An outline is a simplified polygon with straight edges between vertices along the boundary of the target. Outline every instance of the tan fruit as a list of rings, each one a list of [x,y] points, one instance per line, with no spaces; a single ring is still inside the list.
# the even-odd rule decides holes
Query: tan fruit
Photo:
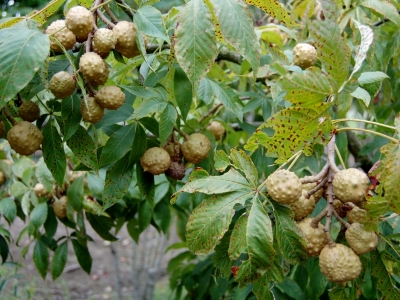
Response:
[[[63,196],[59,198],[61,199],[56,200],[53,204],[53,209],[55,213],[56,216],[61,219],[65,218],[67,215],[67,210],[68,198],[65,196]]]
[[[211,144],[209,140],[205,135],[198,133],[194,133],[189,136],[188,140],[185,141],[181,146],[182,153],[186,160],[194,164],[200,163],[204,159],[208,156],[208,152],[209,152],[211,148]]]
[[[302,195],[302,184],[300,180],[296,174],[287,170],[277,170],[269,176],[266,181],[266,185],[268,193],[274,200],[280,203],[286,204],[290,204],[296,202]]]
[[[310,196],[307,200],[306,195],[307,197],[307,191],[303,189],[302,192],[302,196],[295,202],[291,204],[290,205],[295,215],[294,218],[297,222],[298,221],[306,217],[313,212],[313,211],[315,207],[315,201],[313,196]]]
[[[76,42],[76,36],[67,28],[64,20],[59,20],[52,22],[48,27],[45,34],[49,35],[51,34],[54,38],[58,40],[60,44],[62,44],[65,49],[68,50],[72,49]],[[54,51],[58,53],[62,53],[63,51],[59,45],[52,39],[50,39],[50,48]]]
[[[182,161],[171,161],[171,165],[170,166],[165,172],[166,176],[168,176],[172,178],[177,180],[181,180],[185,175],[186,170],[185,166]]]
[[[357,169],[353,168],[342,170],[335,175],[333,182],[333,189],[335,196],[343,202],[350,202],[357,203],[364,200],[367,190],[369,182],[368,176],[363,172]]]
[[[73,76],[68,73],[64,71],[61,71],[53,75],[52,79],[50,81],[50,90],[57,98],[62,99],[72,95],[75,90],[76,86],[76,82]]]
[[[148,149],[141,158],[140,161],[141,165],[143,168],[145,172],[149,172],[154,175],[158,175],[163,173],[169,168],[171,164],[171,160],[169,155],[168,152],[161,148],[157,147],[153,147],[153,148]]]
[[[124,56],[128,58],[131,58],[140,54],[140,53],[136,44],[136,29],[134,24],[130,22],[124,21],[120,21],[113,27],[113,32],[117,39],[117,42],[115,46],[115,49]]]
[[[168,142],[163,148],[169,153],[170,157],[173,157],[175,153],[174,152],[174,143],[172,142]]]
[[[333,282],[345,282],[350,281],[356,279],[359,275],[361,271],[361,262],[359,258],[355,252],[347,246],[340,244],[335,244],[334,248],[327,245],[322,249],[319,258],[319,264],[321,273],[329,280]]]
[[[65,19],[65,23],[68,29],[72,31],[75,35],[75,36],[81,40],[85,40],[92,31],[94,27],[94,19],[93,15],[89,10],[84,7],[80,6],[75,6],[70,9],[67,14]]]
[[[46,190],[43,184],[41,183],[37,183],[34,187],[34,192],[37,197],[51,198],[52,195],[50,191]]]
[[[0,173],[0,186],[1,186],[6,182],[6,178],[3,172],[1,170]]]
[[[211,131],[211,132],[214,136],[216,140],[218,140],[222,139],[225,133],[225,129],[221,123],[217,121],[213,121],[208,125],[207,129]]]
[[[99,28],[95,33],[93,39],[93,51],[100,55],[100,56],[105,57],[109,54],[109,52],[115,48],[115,45],[117,41],[117,39],[112,30],[105,28]]]
[[[317,54],[316,50],[312,45],[305,43],[298,43],[293,49],[293,63],[303,69],[305,69],[312,66],[316,63],[317,58]]]
[[[98,92],[95,96],[95,98],[99,105],[110,110],[115,110],[119,108],[124,103],[125,99],[125,95],[119,87],[115,86],[103,86]]]
[[[32,122],[36,121],[40,116],[40,110],[39,106],[35,103],[31,101],[26,101],[19,107],[18,112],[19,116],[25,121]]]
[[[87,101],[87,105],[82,97],[80,109],[82,116],[83,120],[85,121],[93,124],[101,120],[104,115],[104,109],[96,102],[94,97],[86,97]]]
[[[303,182],[303,189],[309,191],[316,187],[317,185],[317,183],[315,182],[311,183],[308,183],[304,184]],[[322,188],[313,194],[315,202],[317,203],[321,198],[323,193],[323,188]]]
[[[345,217],[346,215],[346,208],[344,204],[340,200],[336,199],[334,199],[333,203],[333,207],[340,217]]]
[[[92,85],[96,86],[104,84],[108,81],[109,70],[104,60],[97,53],[93,52],[88,52],[81,56],[79,64],[80,71],[83,75],[87,81],[89,81]]]
[[[5,124],[3,121],[0,121],[0,137],[1,139],[4,135],[6,131]]]
[[[364,254],[369,252],[376,248],[378,242],[378,238],[375,232],[369,232],[365,230],[364,225],[357,223],[353,223],[346,231],[345,236],[348,243],[353,250],[358,254]]]
[[[34,153],[41,148],[40,147],[43,140],[43,135],[41,131],[34,125],[26,121],[22,121],[15,124],[9,131],[7,135],[7,139],[12,149],[14,149],[18,154],[25,155],[30,155]]]
[[[298,226],[302,232],[306,241],[306,251],[309,256],[317,256],[326,244],[326,237],[322,223],[318,223],[318,228],[311,227],[312,218],[306,218],[301,221],[297,223]]]
[[[347,212],[346,216],[350,224],[351,223],[364,223],[366,220],[367,215],[367,211],[356,206],[352,209],[353,210]]]

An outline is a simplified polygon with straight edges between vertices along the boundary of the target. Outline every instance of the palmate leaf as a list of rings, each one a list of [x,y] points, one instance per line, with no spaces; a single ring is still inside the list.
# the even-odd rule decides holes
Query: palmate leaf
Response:
[[[251,15],[249,10],[244,2],[233,0],[210,0],[214,8],[224,40],[231,45],[250,62],[253,70],[253,74],[256,74],[260,64],[260,45],[254,29]]]
[[[186,225],[186,240],[189,250],[198,255],[206,254],[212,251],[218,242],[224,235],[228,229],[234,214],[234,206],[237,204],[244,205],[245,201],[252,198],[254,191],[250,190],[234,190],[236,191],[213,196],[204,201],[204,202],[194,209]]]
[[[246,149],[253,151],[257,149],[259,144],[267,148],[267,153],[274,154],[278,156],[276,163],[283,163],[296,152],[302,150],[305,155],[310,156],[316,143],[326,144],[330,140],[330,136],[333,129],[330,119],[326,118],[320,123],[319,119],[331,105],[330,103],[322,103],[311,107],[291,107],[281,111],[274,115],[258,128],[254,134],[250,137],[245,146]],[[263,131],[264,128],[272,128],[275,133],[271,136]]]
[[[231,269],[234,264],[234,261],[230,260],[228,253],[228,249],[230,244],[231,231],[228,230],[220,241],[215,248],[215,254],[212,258],[212,261],[215,266],[216,267],[220,269],[221,273],[221,274],[224,278],[228,278],[231,274]]]
[[[307,69],[306,73],[293,73],[290,75],[283,78],[280,83],[282,87],[282,89],[286,91],[285,99],[297,105],[307,107],[311,107],[317,104],[322,102],[327,96],[333,93],[332,78],[328,75],[322,73],[320,69],[315,67]]]
[[[273,202],[274,207],[275,225],[276,239],[279,247],[284,258],[290,263],[294,265],[299,263],[307,258],[307,254],[305,250],[306,243],[299,229],[296,225],[296,223],[293,219],[291,209],[286,206]]]
[[[254,281],[253,292],[255,296],[256,296],[258,300],[274,300],[275,298],[273,295],[272,291],[270,289],[270,284],[269,286],[270,281],[266,273],[261,277]]]
[[[83,127],[79,125],[79,127],[73,136],[67,141],[67,145],[70,147],[74,154],[83,164],[96,171],[98,170],[97,148],[95,144],[92,139]]]
[[[237,191],[241,191],[248,192],[252,191],[252,187],[246,179],[239,172],[234,169],[230,169],[228,172],[220,176],[208,176],[207,172],[203,170],[197,170],[192,173],[187,183],[180,189],[172,195],[171,200],[171,204],[174,204],[176,201],[178,196],[183,192],[191,193],[195,193],[199,192],[207,194],[220,194]]]
[[[339,27],[336,23],[337,13],[337,8],[335,3],[329,1],[324,1],[323,4],[324,9],[325,21],[314,21],[309,23],[310,32],[315,41],[314,45],[317,49],[318,57],[327,73],[335,79],[336,83],[336,92],[347,79],[349,72],[351,53],[350,49],[347,44],[347,42],[341,35],[341,31]]]
[[[258,183],[258,174],[257,169],[254,164],[250,157],[242,150],[237,150],[233,147],[230,152],[230,156],[229,157],[232,162],[234,167],[244,172],[246,178],[253,187],[256,188]]]
[[[240,286],[250,283],[266,274],[270,281],[283,281],[283,274],[281,266],[276,260],[276,252],[273,245],[273,232],[271,220],[262,204],[261,200],[257,194],[253,199],[253,202],[251,208],[248,212],[245,236],[245,243],[244,252],[247,253],[248,259],[239,266],[239,269],[235,277]]]
[[[241,215],[235,224],[234,228],[230,237],[230,242],[228,250],[229,259],[234,260],[238,259],[241,254],[246,252],[246,230],[248,219],[248,214],[243,214],[245,215]]]
[[[374,250],[374,251],[370,253],[371,265],[371,272],[374,277],[378,279],[377,282],[377,288],[381,291],[382,295],[382,299],[389,300],[396,300],[400,298],[400,293],[399,289],[395,287],[395,282],[389,271],[386,267],[378,250]]]
[[[256,6],[261,9],[268,13],[271,16],[286,24],[288,26],[293,26],[294,24],[290,16],[289,15],[279,2],[280,1],[274,0],[245,0],[246,3]]]
[[[210,69],[217,56],[217,48],[213,22],[211,14],[206,4],[201,0],[192,0],[185,5],[178,17],[178,24],[175,33],[174,46],[175,55],[178,62],[181,66],[194,86],[193,91],[196,91],[200,81]]]

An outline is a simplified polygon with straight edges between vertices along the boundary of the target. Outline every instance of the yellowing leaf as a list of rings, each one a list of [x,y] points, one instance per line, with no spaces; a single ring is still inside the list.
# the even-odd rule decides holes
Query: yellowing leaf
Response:
[[[288,26],[293,26],[294,24],[291,18],[284,8],[282,6],[277,0],[245,0],[245,2],[251,5],[257,6],[259,8],[263,10],[273,17],[284,23]]]

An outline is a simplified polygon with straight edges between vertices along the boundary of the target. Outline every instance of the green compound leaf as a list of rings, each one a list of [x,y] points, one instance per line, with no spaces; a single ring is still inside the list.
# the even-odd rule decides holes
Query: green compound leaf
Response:
[[[234,264],[234,261],[230,260],[230,259],[228,255],[228,250],[230,243],[231,231],[228,230],[215,248],[215,254],[212,258],[212,261],[216,268],[219,268],[221,272],[222,277],[227,278],[231,275],[231,269]]]
[[[168,138],[171,134],[173,130],[173,126],[174,126],[178,116],[177,112],[174,106],[169,103],[165,108],[161,114],[159,126],[159,131],[160,145],[163,145]]]
[[[268,13],[271,16],[286,24],[288,26],[293,26],[294,24],[290,16],[282,6],[277,0],[245,0],[246,3],[256,6],[261,9]]]
[[[324,12],[326,20],[324,21],[314,21],[309,24],[310,32],[313,37],[315,42],[314,45],[317,49],[318,57],[327,73],[336,80],[335,92],[337,92],[343,83],[347,80],[349,73],[351,54],[351,52],[346,39],[341,36],[341,31],[339,27],[336,23],[337,8],[335,3],[329,2],[324,2]]]
[[[58,185],[62,186],[66,170],[66,158],[61,137],[58,132],[56,127],[54,125],[54,120],[47,124],[43,131],[43,135],[44,137],[42,145],[43,155],[44,160],[48,168],[51,172]]]
[[[61,105],[61,110],[62,118],[64,122],[63,130],[64,136],[64,141],[67,141],[76,131],[79,127],[79,124],[82,117],[80,110],[81,100],[77,93],[74,96],[68,97],[62,100]]]
[[[270,289],[270,281],[266,273],[263,276],[254,281],[253,292],[257,298],[259,300],[274,300],[275,298],[271,290]]]
[[[73,248],[79,264],[86,273],[90,274],[92,263],[92,259],[87,247],[82,246],[77,240],[73,239],[71,240],[72,242]]]
[[[239,204],[244,205],[245,201],[251,198],[254,193],[253,191],[243,190],[238,190],[233,192],[213,196],[209,198],[193,210],[186,226],[186,239],[189,250],[197,255],[206,254],[212,251],[218,242],[224,235],[228,229],[234,214],[234,208],[235,204]]]
[[[192,97],[193,93],[192,89],[192,85],[190,81],[184,72],[180,67],[176,67],[174,75],[174,92],[176,101],[181,112],[182,117],[185,121],[188,115],[192,102]]]
[[[258,174],[257,169],[254,164],[250,157],[242,150],[237,150],[233,147],[230,152],[230,156],[229,156],[234,166],[235,167],[240,170],[245,174],[246,178],[252,186],[254,188],[256,188],[258,184]]]
[[[267,153],[273,154],[279,157],[276,161],[277,164],[283,163],[295,153],[302,150],[305,155],[309,156],[312,154],[314,145],[318,143],[326,144],[330,139],[331,133],[333,129],[330,119],[326,118],[319,120],[330,106],[330,103],[322,103],[311,107],[293,107],[280,111],[269,119],[262,125],[255,132],[249,139],[244,148],[253,151],[257,149],[259,144],[267,148]],[[264,128],[268,129],[271,128],[274,132],[271,136],[263,131]]]
[[[389,300],[396,300],[400,298],[400,294],[399,289],[395,287],[396,283],[394,279],[389,271],[386,267],[378,250],[374,250],[374,251],[370,253],[371,263],[371,272],[373,277],[377,278],[377,288],[381,291],[382,295],[382,299]]]
[[[178,24],[175,32],[174,47],[175,55],[178,62],[181,66],[194,86],[193,91],[196,91],[200,81],[211,68],[217,56],[217,48],[213,22],[211,14],[205,3],[201,0],[192,0],[185,5],[178,17]]]
[[[296,223],[293,219],[291,209],[286,206],[278,204],[274,202],[274,211],[273,211],[275,218],[276,226],[275,230],[277,243],[279,247],[284,258],[290,263],[294,265],[299,263],[307,258],[307,254],[305,250],[306,243],[299,229],[296,225]]]
[[[58,246],[54,254],[54,256],[52,260],[51,268],[51,272],[53,280],[57,279],[62,273],[65,267],[67,261],[68,253],[68,241],[65,241]]]
[[[304,73],[294,73],[282,79],[280,83],[282,87],[282,89],[286,91],[285,99],[297,105],[305,107],[311,107],[322,102],[327,96],[333,93],[332,80],[329,76],[321,72],[321,70],[315,67],[307,69]]]
[[[191,193],[195,193],[199,192],[207,194],[220,194],[237,191],[237,190],[252,191],[252,187],[247,180],[239,172],[234,169],[230,169],[228,172],[220,176],[209,176],[204,170],[192,172],[192,176],[190,177],[188,182],[179,190],[172,195],[171,200],[171,204],[174,204],[179,194],[183,192]]]
[[[253,74],[256,74],[260,64],[260,51],[261,53],[260,45],[253,26],[252,17],[246,4],[242,1],[230,0],[210,0],[214,8],[215,14],[219,22],[219,27],[222,33],[224,40],[231,45],[250,62],[253,70]]]
[[[381,14],[386,18],[390,20],[399,27],[400,27],[400,17],[395,6],[388,1],[376,0],[365,0],[367,1],[363,1],[358,5],[366,7],[372,10]]]
[[[1,65],[0,88],[0,107],[2,107],[31,81],[37,71],[43,66],[49,52],[50,46],[50,42],[48,36],[39,31],[33,30],[9,28],[0,30],[0,59]]]
[[[267,273],[270,280],[277,281],[282,281],[283,277],[282,268],[276,260],[276,252],[273,243],[273,232],[271,220],[263,206],[260,198],[256,195],[253,199],[252,207],[246,215],[247,223],[245,237],[245,247],[244,252],[248,254],[248,259],[242,263],[234,279],[242,286],[252,282]]]
[[[98,170],[97,148],[92,139],[83,127],[79,125],[79,127],[75,133],[67,142],[67,144],[74,154],[83,164],[92,169],[96,171]]]
[[[249,217],[245,214],[246,215],[241,215],[235,224],[234,228],[231,233],[230,242],[228,250],[228,254],[230,259],[234,261],[234,260],[238,259],[241,254],[246,252],[246,230],[248,218]]]
[[[163,20],[161,12],[155,8],[151,6],[145,5],[136,11],[134,21],[140,33],[150,36],[160,38],[168,42],[169,42],[165,28],[163,24]]]
[[[47,272],[49,261],[49,253],[48,249],[46,245],[42,240],[42,238],[41,238],[39,239],[38,239],[35,245],[33,252],[33,260],[38,271],[44,280],[45,279]]]

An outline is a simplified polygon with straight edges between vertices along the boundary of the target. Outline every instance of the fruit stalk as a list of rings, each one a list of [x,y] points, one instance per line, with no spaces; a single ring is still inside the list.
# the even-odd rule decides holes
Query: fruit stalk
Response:
[[[117,18],[112,12],[109,7],[108,4],[105,4],[103,7],[105,11],[110,18],[113,23],[118,23],[119,20]]]
[[[313,176],[308,176],[300,179],[301,183],[303,184],[316,182],[325,178],[328,173],[329,169],[329,163],[327,162],[320,172],[317,175]]]

